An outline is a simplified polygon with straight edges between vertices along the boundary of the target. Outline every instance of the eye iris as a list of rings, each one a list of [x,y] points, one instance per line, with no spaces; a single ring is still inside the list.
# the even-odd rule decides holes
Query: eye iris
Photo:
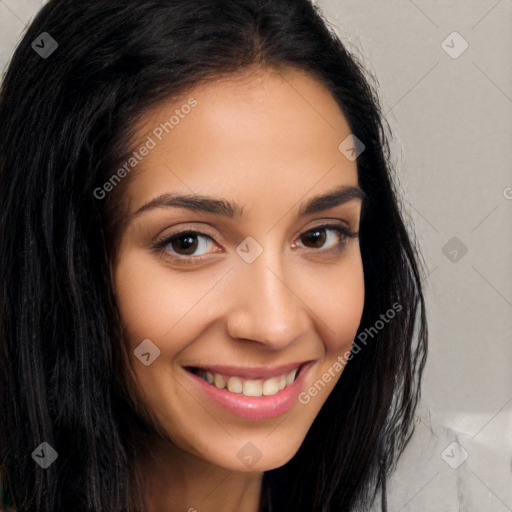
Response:
[[[180,245],[184,246],[184,250],[183,248],[178,249],[181,251],[186,253],[184,254],[193,254],[197,249],[198,242],[197,241],[197,237],[193,234],[187,233],[182,234],[171,242],[173,249],[175,249],[175,244],[180,241]]]
[[[320,247],[324,245],[325,241],[325,229],[324,228],[320,229],[316,229],[309,232],[309,235],[307,235],[303,238],[313,240],[313,244],[316,244],[315,247]],[[323,232],[323,237],[322,235]]]

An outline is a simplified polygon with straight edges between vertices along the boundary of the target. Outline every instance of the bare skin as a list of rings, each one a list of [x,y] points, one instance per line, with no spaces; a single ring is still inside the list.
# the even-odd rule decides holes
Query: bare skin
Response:
[[[297,452],[317,414],[340,377],[343,368],[333,372],[332,367],[351,346],[361,319],[364,301],[364,277],[358,238],[345,237],[331,228],[314,229],[326,222],[358,232],[362,201],[357,197],[314,213],[299,215],[306,201],[340,187],[358,187],[357,166],[340,152],[338,145],[351,133],[346,119],[329,91],[308,74],[290,69],[275,71],[269,69],[239,76],[233,76],[195,88],[179,99],[173,98],[146,114],[136,129],[138,144],[191,97],[198,102],[150,152],[130,175],[123,204],[130,221],[122,235],[113,275],[119,307],[126,329],[126,340],[141,398],[162,435],[148,446],[147,455],[137,462],[144,470],[148,511],[257,512],[263,472],[284,465]],[[264,419],[245,418],[210,399],[186,367],[217,365],[270,368],[297,362],[309,362],[300,388],[303,392],[328,373],[332,377],[306,405],[295,399],[287,413]],[[140,208],[163,193],[178,193],[215,197],[243,206],[242,218],[166,206],[147,208],[135,215]],[[161,352],[151,365],[145,366],[135,357],[134,350],[148,338]],[[183,231],[198,231],[188,252],[178,238],[157,250],[151,245]],[[250,264],[235,249],[251,236],[263,250]],[[257,449],[261,457],[249,465],[240,455],[240,450],[249,443]]]

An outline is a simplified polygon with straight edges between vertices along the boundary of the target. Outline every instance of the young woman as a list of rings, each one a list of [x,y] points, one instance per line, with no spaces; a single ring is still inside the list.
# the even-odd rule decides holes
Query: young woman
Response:
[[[98,1],[50,0],[35,18],[13,56],[2,86],[0,105],[1,257],[2,279],[0,349],[1,409],[0,456],[17,510],[58,511],[367,511],[380,491],[383,512],[386,508],[386,480],[412,433],[427,345],[427,329],[418,253],[405,226],[392,180],[388,146],[377,98],[360,64],[351,56],[309,0],[154,0]]]

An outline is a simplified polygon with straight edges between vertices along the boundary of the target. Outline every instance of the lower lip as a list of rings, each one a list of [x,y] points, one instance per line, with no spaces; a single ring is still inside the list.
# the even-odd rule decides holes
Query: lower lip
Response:
[[[226,410],[240,417],[252,419],[266,419],[280,416],[288,412],[297,401],[297,397],[302,389],[306,374],[312,363],[307,363],[300,371],[294,382],[274,395],[268,396],[263,395],[259,397],[248,397],[244,395],[230,392],[225,389],[220,389],[208,383],[198,376],[188,371],[185,372],[198,384],[200,388],[207,396],[210,399]]]

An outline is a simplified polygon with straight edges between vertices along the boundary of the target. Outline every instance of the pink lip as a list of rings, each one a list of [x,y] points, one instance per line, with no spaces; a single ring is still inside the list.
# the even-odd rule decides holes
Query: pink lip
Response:
[[[235,376],[246,379],[269,379],[273,377],[285,375],[306,362],[302,361],[274,367],[262,366],[240,367],[221,365],[195,366],[197,367],[194,367],[202,370],[229,376]]]
[[[230,392],[225,389],[220,389],[208,383],[193,373],[186,371],[187,375],[196,382],[201,390],[209,400],[212,400],[226,410],[240,417],[252,419],[262,419],[273,418],[284,414],[290,410],[297,401],[297,397],[303,387],[306,375],[314,362],[310,362],[303,366],[300,370],[298,375],[293,383],[274,395],[257,397],[247,397],[242,394],[238,394]],[[290,371],[297,366],[297,365],[290,367]],[[230,374],[239,376],[235,373],[230,373]]]

